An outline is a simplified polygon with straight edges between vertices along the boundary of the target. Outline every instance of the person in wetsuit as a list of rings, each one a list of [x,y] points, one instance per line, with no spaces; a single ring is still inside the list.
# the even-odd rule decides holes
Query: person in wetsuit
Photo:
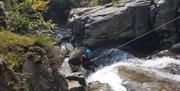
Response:
[[[86,49],[84,53],[81,57],[80,60],[82,67],[86,69],[86,70],[90,70],[94,72],[95,72],[95,68],[93,68],[98,66],[92,61],[91,62],[90,56],[92,53],[88,48],[87,51]]]

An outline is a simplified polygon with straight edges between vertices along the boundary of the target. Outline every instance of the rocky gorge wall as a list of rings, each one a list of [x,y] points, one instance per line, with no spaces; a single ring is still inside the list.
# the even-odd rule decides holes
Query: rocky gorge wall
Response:
[[[79,8],[71,10],[69,21],[69,26],[71,26],[73,30],[74,31],[72,31],[74,35],[73,42],[81,45],[75,45],[78,46],[85,46],[95,48],[102,47],[110,45],[115,45],[115,44],[119,45],[124,43],[135,38],[160,26],[161,25],[166,23],[179,16],[180,12],[180,1],[178,0],[122,0],[118,2],[120,3],[114,4],[109,4],[102,6],[89,7]],[[180,24],[179,19],[175,21],[164,26],[149,34],[149,35],[142,38],[128,45],[129,47],[140,51],[141,50],[150,50],[150,51],[159,49],[160,48],[167,48],[171,46],[173,44],[178,42],[179,40],[179,34]]]

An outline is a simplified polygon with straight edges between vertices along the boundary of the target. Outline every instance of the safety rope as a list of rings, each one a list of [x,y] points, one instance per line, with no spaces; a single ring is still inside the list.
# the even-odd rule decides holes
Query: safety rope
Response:
[[[141,38],[151,33],[156,30],[157,30],[162,27],[168,25],[168,24],[173,22],[180,18],[180,16],[177,17],[170,21],[164,24],[163,24],[160,26],[152,30],[141,35],[123,44],[115,48],[119,48],[118,49],[133,42],[140,38]]]
[[[141,35],[137,37],[136,38],[129,41],[115,48],[117,48],[118,49],[122,47],[135,41],[138,39],[143,37],[158,29],[164,26],[165,26],[170,23],[175,21],[176,20],[180,18],[180,16],[178,17],[177,17],[170,21],[164,24],[163,24],[160,26],[152,30]],[[99,59],[101,57],[104,56],[103,53],[102,55],[98,56]],[[97,58],[96,56],[95,58]]]

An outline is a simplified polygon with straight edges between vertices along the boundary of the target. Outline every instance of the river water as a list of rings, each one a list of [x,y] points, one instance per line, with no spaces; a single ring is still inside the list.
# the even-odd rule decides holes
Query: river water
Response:
[[[99,69],[94,73],[92,74],[86,79],[87,83],[91,83],[97,81],[98,81],[102,83],[106,83],[110,85],[112,90],[115,91],[127,91],[127,89],[124,85],[123,87],[123,80],[124,80],[120,74],[119,69],[125,66],[125,67],[133,69],[133,67],[138,67],[138,69],[146,74],[149,74],[153,79],[157,79],[160,80],[165,79],[171,83],[172,82],[180,82],[180,75],[175,73],[179,73],[178,72],[178,69],[174,68],[169,65],[174,64],[176,64],[177,67],[177,64],[180,69],[180,60],[168,57],[160,57],[162,58],[144,59],[133,58],[129,59],[122,59],[122,61],[112,64],[108,66],[103,67]],[[174,73],[169,73],[167,72],[171,72],[172,70]],[[166,68],[168,70],[163,70]],[[147,90],[150,91],[154,91],[152,90]],[[169,66],[170,71],[168,69]],[[143,90],[138,90],[141,91]],[[134,70],[136,70],[135,68]],[[135,89],[134,91],[136,91]],[[144,91],[146,91],[145,89]]]

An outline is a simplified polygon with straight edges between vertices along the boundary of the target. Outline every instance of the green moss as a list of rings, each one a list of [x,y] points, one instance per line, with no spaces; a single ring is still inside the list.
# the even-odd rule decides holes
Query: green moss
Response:
[[[0,58],[3,58],[11,69],[18,70],[22,64],[27,55],[26,56],[27,52],[26,48],[27,48],[33,45],[37,45],[36,44],[43,47],[46,46],[46,47],[51,46],[53,46],[55,43],[51,37],[44,35],[38,35],[35,37],[31,35],[32,36],[22,35],[17,34],[10,32],[6,31],[2,31],[1,33],[0,31]],[[36,58],[33,58],[37,60],[33,60],[33,61],[37,61],[38,55],[34,54],[31,55]]]
[[[49,36],[41,34],[39,34],[38,36],[37,34],[36,40],[36,44],[37,44],[41,46],[51,46],[55,44],[55,41],[53,40],[54,39]]]
[[[15,69],[19,67],[22,63],[22,61],[24,57],[24,47],[27,47],[34,44],[35,42],[35,38],[29,36],[21,35],[20,35],[6,31],[1,31],[3,32],[0,32],[0,57],[6,60],[7,63],[10,68]]]
[[[0,48],[6,49],[7,48],[14,45],[24,46],[28,46],[34,44],[35,40],[34,41],[33,37],[22,35],[24,36],[20,35],[6,31],[2,31],[1,33],[0,31],[0,37],[1,35],[0,40]]]

